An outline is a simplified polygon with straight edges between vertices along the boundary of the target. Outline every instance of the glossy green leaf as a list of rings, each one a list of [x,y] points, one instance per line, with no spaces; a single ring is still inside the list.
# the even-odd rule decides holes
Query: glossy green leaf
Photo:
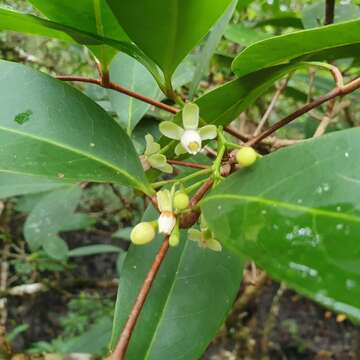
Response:
[[[173,72],[181,61],[191,50],[206,34],[214,23],[224,12],[232,0],[219,0],[210,2],[207,0],[137,0],[129,1],[107,0],[122,27],[133,41],[152,59],[160,66],[169,82]]]
[[[259,31],[258,29],[248,27],[241,23],[237,24],[230,24],[225,33],[225,37],[229,40],[233,42],[237,43],[243,46],[248,46],[255,42],[269,38],[271,35],[267,33]]]
[[[170,248],[161,267],[139,318],[136,328],[132,335],[126,358],[128,360],[150,359],[163,360],[175,359],[198,360],[201,355],[220,327],[230,309],[239,287],[243,269],[241,261],[225,251],[218,253],[199,248],[193,241],[187,241],[184,235],[178,247]],[[131,307],[161,243],[162,239],[158,238],[147,246],[131,246],[127,255],[121,271],[121,276],[114,321],[114,329],[111,347],[114,348],[119,334],[128,316]]]
[[[126,34],[120,26],[112,13],[105,0],[80,0],[76,1],[70,0],[29,0],[34,6],[48,18],[58,23],[101,36],[124,42],[131,42]],[[105,45],[90,47],[94,53],[106,68],[116,54],[116,50]]]
[[[9,173],[0,171],[0,199],[2,199],[13,196],[44,192],[55,189],[63,187],[67,185],[64,181],[56,180],[51,180],[47,178]]]
[[[113,253],[122,252],[122,248],[113,245],[103,244],[96,244],[92,245],[84,246],[76,248],[75,248],[69,251],[69,256],[72,257],[89,256],[107,253]]]
[[[357,45],[356,50],[353,54],[353,56],[360,54],[360,38],[358,34],[360,33],[360,19],[351,21],[335,24],[319,28],[298,31],[287,34],[274,37],[256,43],[248,47],[237,56],[233,62],[232,69],[239,77],[262,69],[271,67],[276,65],[285,64],[295,59],[302,60],[325,60],[324,50],[331,52],[337,49],[351,45]]]
[[[305,6],[302,12],[302,21],[305,28],[311,28],[318,27],[323,25],[325,20],[325,0],[321,0],[312,4]],[[360,8],[358,5],[349,3],[345,4],[335,4],[334,19],[335,23],[348,20],[360,18]]]
[[[131,90],[151,98],[158,98],[161,92],[155,80],[154,79],[145,67],[133,58],[123,54],[119,54],[112,63],[110,69],[110,74],[112,81],[118,83]],[[110,100],[113,108],[117,114],[120,124],[130,136],[135,127],[151,106],[150,105],[134,98],[114,91],[109,90]]]
[[[297,14],[289,12],[285,12],[278,15],[272,18],[263,20],[256,23],[255,27],[262,27],[270,25],[279,28],[285,28],[289,27],[302,29],[303,28],[303,24],[301,20],[302,19],[297,16]]]
[[[67,341],[62,345],[62,352],[66,354],[70,354],[70,353],[102,355],[106,352],[108,343],[111,335],[111,318],[104,316],[99,319],[83,334],[79,336],[74,337]]]
[[[8,30],[54,38],[72,43],[78,43],[92,48],[93,50],[97,48],[101,50],[102,45],[108,45],[113,48],[125,53],[133,57],[146,66],[151,73],[158,82],[161,82],[162,78],[156,65],[141,51],[132,43],[105,37],[69,26],[44,19],[28,14],[24,14],[10,10],[0,8],[0,30]],[[110,61],[112,55],[108,58],[103,58]]]
[[[235,10],[238,0],[233,0],[225,12],[213,27],[210,32],[199,53],[195,73],[190,87],[189,98],[192,99],[197,88],[204,74],[208,73],[211,58],[213,55],[224,33],[225,29],[233,14]]]
[[[32,210],[27,219],[24,228],[24,232],[25,238],[31,250],[37,250],[42,246],[49,256],[58,259],[67,258],[68,250],[66,243],[58,236],[58,232],[67,224],[68,220],[72,217],[75,210],[78,205],[82,192],[80,186],[71,186],[66,188],[53,191],[43,196]]]
[[[261,159],[252,167],[237,172],[228,178],[202,201],[201,207],[210,226],[224,246],[238,254],[252,258],[267,272],[276,279],[287,282],[290,287],[335,310],[346,314],[352,319],[360,321],[360,208],[359,204],[360,164],[357,159],[360,151],[360,129],[352,129],[326,135],[318,139],[278,151]]]
[[[132,186],[149,192],[147,182],[141,165],[130,140],[121,128],[97,105],[81,93],[67,84],[55,80],[48,76],[19,64],[0,61],[0,170],[22,174],[46,176],[52,178],[76,181],[114,182]],[[18,124],[14,119],[20,114],[27,112],[30,119],[22,125]]]
[[[262,70],[255,73],[244,76],[232,81],[209,92],[199,98],[196,102],[200,108],[200,116],[208,123],[219,125],[224,125],[233,120],[259,97],[263,94],[272,86],[274,82],[301,65],[284,65]]]

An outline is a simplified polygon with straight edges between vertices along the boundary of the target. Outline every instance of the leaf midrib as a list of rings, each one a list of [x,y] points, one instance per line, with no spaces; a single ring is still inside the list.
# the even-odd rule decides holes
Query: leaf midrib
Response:
[[[330,211],[317,208],[312,208],[304,206],[291,203],[288,203],[272,199],[263,198],[261,197],[244,195],[226,194],[222,194],[220,195],[211,195],[202,200],[201,205],[205,203],[209,202],[213,200],[237,200],[251,202],[256,202],[261,203],[265,205],[282,208],[290,210],[309,213],[313,215],[333,218],[346,221],[360,223],[360,216],[356,216],[348,214]]]
[[[88,153],[79,150],[69,146],[66,146],[55,141],[36,136],[32,134],[26,133],[13,129],[0,126],[0,131],[8,132],[12,133],[42,142],[49,144],[52,146],[61,148],[71,152],[75,153],[84,157],[92,160],[112,169],[117,173],[119,173],[126,178],[128,178],[131,182],[135,184],[141,189],[142,189],[146,186],[139,182],[127,172],[106,161],[103,160]]]

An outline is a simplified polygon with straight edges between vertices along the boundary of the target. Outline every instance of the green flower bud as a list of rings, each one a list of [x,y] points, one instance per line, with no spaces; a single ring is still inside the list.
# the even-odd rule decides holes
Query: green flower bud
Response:
[[[250,166],[256,162],[258,155],[256,151],[251,147],[243,147],[238,151],[236,155],[236,159],[239,165],[246,167]]]
[[[188,196],[185,192],[179,191],[177,192],[176,192],[174,197],[173,204],[176,210],[183,210],[187,208],[188,208],[190,201]]]
[[[142,245],[146,244],[150,242],[154,239],[156,234],[155,231],[155,227],[153,223],[147,222],[142,222],[138,224],[132,229],[130,236],[132,242],[137,245]]]
[[[178,245],[180,240],[180,236],[179,223],[177,222],[171,234],[170,233],[169,241],[169,245],[174,247]]]

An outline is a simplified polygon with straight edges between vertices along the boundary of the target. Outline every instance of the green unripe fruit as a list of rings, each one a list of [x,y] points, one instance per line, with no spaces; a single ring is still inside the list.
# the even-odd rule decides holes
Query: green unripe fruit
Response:
[[[174,197],[173,204],[176,210],[183,210],[187,208],[188,208],[190,200],[187,194],[183,192],[177,192]]]
[[[246,167],[250,166],[256,162],[258,155],[256,151],[251,147],[243,147],[238,151],[236,155],[236,159],[239,165]]]
[[[174,228],[169,238],[169,245],[174,247],[178,245],[180,240],[180,235],[179,224],[177,223]]]
[[[155,228],[153,224],[149,222],[142,222],[138,224],[132,229],[130,236],[132,242],[137,245],[142,245],[146,244],[150,242],[154,239],[156,234],[155,232]]]

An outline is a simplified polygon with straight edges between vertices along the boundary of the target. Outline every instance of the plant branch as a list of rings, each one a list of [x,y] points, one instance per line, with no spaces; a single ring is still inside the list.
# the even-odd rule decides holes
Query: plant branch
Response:
[[[335,0],[326,0],[325,7],[325,18],[324,25],[332,24],[334,22],[335,6]]]
[[[150,98],[138,93],[128,89],[118,84],[111,82],[106,76],[101,80],[96,79],[92,78],[77,76],[57,76],[56,78],[63,81],[69,81],[90,83],[95,84],[104,88],[111,89],[137,99],[143,102],[147,103],[170,113],[175,114],[181,110],[163,103],[154,99]]]
[[[290,74],[284,81],[277,89],[268,107],[260,121],[254,133],[254,136],[256,136],[260,133],[269,117],[272,111],[273,111],[279,97],[286,87],[290,78]]]
[[[249,140],[246,144],[248,146],[253,146],[255,145],[279,129],[311,110],[336,97],[348,94],[360,88],[360,77],[356,79],[345,85],[340,87],[338,86],[328,93],[309,103],[302,107],[278,122],[262,133],[255,137]]]
[[[224,132],[225,131],[243,142],[245,142],[249,140],[249,137],[242,134],[237,131],[237,130],[230,126],[225,126],[224,128]]]
[[[155,278],[158,271],[166,255],[169,248],[169,239],[170,238],[166,237],[161,245],[148,273],[141,288],[131,311],[124,327],[121,333],[116,347],[110,358],[112,360],[123,360],[125,356],[131,336],[136,324],[138,318],[140,314]]]
[[[319,125],[316,130],[313,136],[314,138],[322,136],[325,132],[330,123],[332,117],[334,112],[335,99],[332,99],[328,104],[328,108],[325,114],[321,120]]]
[[[210,168],[206,165],[184,161],[178,160],[167,160],[168,163],[173,165],[177,165],[180,166],[193,168],[198,169],[206,169]]]

